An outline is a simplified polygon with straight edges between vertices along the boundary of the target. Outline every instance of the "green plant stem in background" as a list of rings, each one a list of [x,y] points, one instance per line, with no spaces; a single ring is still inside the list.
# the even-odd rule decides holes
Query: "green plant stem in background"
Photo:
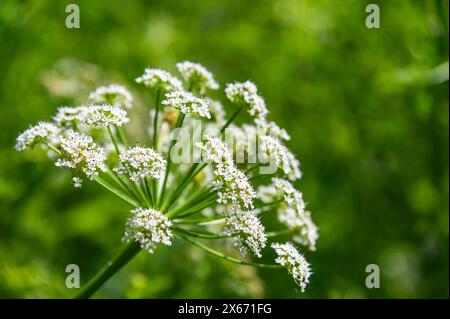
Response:
[[[76,299],[83,299],[91,297],[103,284],[119,270],[129,262],[141,249],[139,244],[133,241],[125,246],[123,250],[100,271],[98,272],[96,276],[89,281],[81,290],[81,291],[73,297]]]

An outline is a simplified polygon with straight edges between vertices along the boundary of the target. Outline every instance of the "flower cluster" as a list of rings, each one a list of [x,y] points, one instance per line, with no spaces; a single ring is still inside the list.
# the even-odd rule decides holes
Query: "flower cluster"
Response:
[[[301,192],[297,191],[292,184],[288,181],[283,179],[277,178],[273,178],[272,181],[278,193],[282,195],[287,206],[288,206],[296,211],[300,214],[304,213],[306,205],[303,200],[303,196]]]
[[[132,215],[126,222],[123,240],[132,243],[127,249],[143,248],[152,254],[160,244],[170,246],[174,238],[187,241],[217,256],[236,263],[273,268],[286,268],[304,292],[311,273],[308,263],[291,242],[285,244],[271,243],[278,257],[273,264],[252,263],[251,258],[261,257],[273,237],[289,235],[295,243],[315,250],[318,232],[300,192],[291,183],[301,177],[300,163],[284,143],[290,140],[289,134],[274,122],[267,119],[268,109],[255,84],[249,81],[226,84],[226,97],[238,107],[228,119],[222,103],[206,96],[207,91],[220,88],[211,72],[199,64],[187,61],[176,65],[183,82],[164,70],[147,68],[136,81],[156,91],[154,108],[144,120],[146,127],[131,127],[128,131],[121,127],[130,122],[127,111],[132,112],[133,97],[125,87],[115,84],[99,87],[92,92],[84,105],[72,107],[64,106],[58,108],[51,121],[38,123],[18,136],[15,148],[20,151],[42,144],[58,167],[71,168],[73,186],[80,188],[84,178],[92,180],[131,206]],[[227,256],[204,243],[206,239],[232,240],[241,257]],[[276,178],[272,178],[271,185],[261,186],[261,178],[267,172],[258,169],[270,162],[269,169],[275,168]],[[244,108],[253,119],[252,123],[238,125],[232,122]],[[262,221],[276,219],[269,216],[275,212],[283,229],[270,229]],[[200,152],[200,163],[192,164],[191,158],[198,159],[198,152],[193,156],[191,140]],[[189,142],[178,132],[191,132]],[[144,130],[152,135],[151,139],[138,133]],[[139,146],[130,146],[130,140],[139,141]],[[189,154],[189,161],[176,162],[176,158],[186,159]],[[178,157],[179,153],[188,149],[189,153]],[[260,186],[256,193],[251,182]],[[206,126],[194,127],[201,120]]]
[[[301,165],[293,153],[283,144],[277,139],[271,136],[266,135],[260,137],[260,144],[262,153],[267,157],[264,160],[277,167],[282,170],[289,180],[293,181],[301,178],[302,175],[299,166]]]
[[[116,84],[111,84],[111,85],[99,87],[94,90],[88,97],[91,103],[96,104],[118,105],[127,108],[131,108],[133,100],[131,93],[123,86]]]
[[[265,233],[265,229],[258,217],[254,214],[248,211],[240,212],[235,208],[231,208],[235,210],[235,211],[226,217],[226,226],[225,230],[226,234],[235,238],[235,242],[242,256],[245,256],[246,250],[250,249],[257,257],[261,257],[261,250],[266,246],[267,238]]]
[[[197,85],[200,94],[204,94],[207,89],[213,90],[217,90],[219,87],[218,83],[214,79],[212,73],[206,69],[206,68],[199,64],[188,61],[184,61],[176,65],[178,70],[182,76],[183,80],[187,82],[192,86]]]
[[[263,130],[264,134],[263,135],[273,136],[275,138],[287,141],[291,138],[290,136],[285,129],[279,127],[275,122],[257,119],[256,118],[255,123],[262,132]]]
[[[85,116],[88,107],[84,106],[72,107],[62,106],[64,107],[59,107],[56,114],[53,118],[53,120],[57,125],[61,127],[74,128],[82,121]]]
[[[268,112],[264,99],[259,95],[256,85],[249,81],[242,83],[237,82],[235,83],[228,83],[225,91],[227,97],[231,102],[245,106],[247,108],[250,115],[260,120],[264,120],[267,116]]]
[[[52,123],[46,122],[41,122],[34,126],[29,128],[19,135],[17,139],[15,147],[17,151],[22,151],[26,149],[34,147],[36,144],[43,143],[47,142],[59,132],[59,128]]]
[[[302,245],[307,246],[310,250],[315,251],[316,249],[316,242],[319,237],[318,229],[314,222],[313,222],[311,218],[311,214],[309,211],[305,211],[302,221],[302,225],[297,229],[299,229],[298,233],[293,235],[293,241],[294,241]],[[281,219],[280,215],[279,213],[279,218]]]
[[[246,175],[236,167],[233,161],[232,156],[226,145],[220,138],[207,136],[205,138],[206,142],[202,143],[197,143],[197,145],[202,151],[202,157],[213,164],[214,168],[213,172],[215,176],[214,186],[218,191],[218,203],[223,204],[231,203],[232,204],[241,206],[246,209],[253,208],[253,200],[256,196],[256,193],[250,184]]]
[[[209,109],[208,103],[204,100],[200,98],[196,97],[191,93],[186,91],[175,91],[166,94],[166,98],[161,103],[164,105],[178,109],[181,113],[186,114],[192,114],[201,117],[210,119],[211,115]]]
[[[119,156],[120,167],[113,169],[120,174],[128,176],[133,181],[138,182],[142,178],[150,177],[158,181],[161,178],[166,166],[166,161],[161,154],[150,148],[146,148],[137,146],[121,153]]]
[[[139,243],[143,249],[147,250],[149,253],[153,253],[157,244],[163,244],[170,247],[173,235],[170,229],[172,222],[162,213],[154,209],[147,209],[139,207],[131,211],[134,216],[127,221],[125,234],[123,240],[128,242],[128,241],[133,240]]]
[[[311,219],[311,213],[305,210],[306,206],[302,193],[295,189],[293,185],[289,181],[278,178],[273,178],[271,186],[260,186],[258,191],[261,198],[267,201],[281,202],[278,206],[277,210],[279,222],[287,226],[293,233],[293,241],[308,247],[311,250],[315,250],[316,246],[316,242],[319,236],[317,227]]]
[[[92,105],[94,106],[87,107],[83,113],[80,113],[81,117],[81,121],[88,125],[92,125],[99,128],[102,127],[106,127],[110,125],[121,126],[129,122],[126,111],[122,108],[118,106],[114,105]]]
[[[61,158],[58,159],[55,164],[58,167],[65,167],[73,169],[77,172],[83,172],[90,180],[99,175],[98,174],[98,170],[104,171],[106,170],[104,162],[106,158],[104,150],[94,143],[92,137],[71,130],[67,130],[60,138],[60,146]],[[80,187],[81,185],[81,179],[77,178],[74,182],[75,186]]]
[[[180,90],[182,89],[182,83],[176,77],[172,76],[169,72],[159,69],[146,68],[143,75],[135,79],[137,83],[142,83],[146,86],[151,88],[158,89],[165,91],[169,91]]]
[[[277,243],[272,243],[271,247],[276,251],[277,257],[275,260],[277,263],[286,268],[300,287],[303,293],[306,287],[309,282],[309,278],[311,274],[310,265],[305,259],[296,249],[292,243],[287,243],[283,244]]]

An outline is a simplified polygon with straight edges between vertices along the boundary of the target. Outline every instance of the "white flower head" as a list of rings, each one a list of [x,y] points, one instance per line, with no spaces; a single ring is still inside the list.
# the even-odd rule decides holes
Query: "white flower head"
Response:
[[[16,141],[15,148],[18,151],[22,151],[26,149],[31,148],[40,143],[49,141],[53,139],[59,132],[59,128],[55,125],[51,123],[47,122],[39,122],[38,124],[29,128],[22,133],[18,136]]]
[[[204,94],[207,89],[213,90],[217,90],[219,87],[218,83],[214,79],[212,73],[205,68],[205,67],[200,64],[187,61],[181,62],[176,65],[178,70],[181,74],[184,81],[198,87],[200,94]]]
[[[132,106],[133,99],[131,94],[124,86],[116,84],[111,84],[111,85],[99,87],[94,90],[88,97],[91,103],[96,104],[118,105],[125,108],[131,108]]]
[[[129,176],[131,180],[138,182],[140,178],[150,177],[158,181],[161,178],[166,166],[166,161],[160,153],[150,148],[145,148],[137,146],[121,153],[119,156],[120,167],[113,169],[120,174]]]
[[[213,172],[216,180],[211,184],[218,190],[218,203],[223,204],[228,204],[228,203],[241,205],[243,208],[248,209],[253,208],[253,200],[256,196],[256,193],[250,184],[246,175],[236,167],[233,161],[232,156],[226,144],[218,137],[205,136],[206,142],[196,144],[202,151],[202,155],[205,160],[212,163],[214,168]]]
[[[192,114],[201,117],[210,119],[211,115],[209,110],[209,106],[206,100],[196,97],[192,93],[185,91],[174,91],[166,94],[165,99],[161,103],[161,104],[178,109],[181,113],[188,114]]]
[[[263,154],[272,165],[274,165],[283,171],[289,180],[293,181],[301,178],[300,163],[292,152],[283,144],[277,139],[271,136],[260,136],[261,150]]]
[[[256,85],[249,81],[241,83],[238,82],[234,83],[228,83],[225,90],[226,95],[228,99],[232,102],[237,104],[244,105],[247,109],[250,115],[260,120],[264,120],[267,116],[268,112],[264,99],[259,95]]]
[[[266,246],[267,238],[265,233],[265,229],[258,217],[254,214],[248,211],[241,212],[238,207],[237,210],[228,215],[226,219],[225,233],[230,236],[234,237],[236,241],[236,245],[239,249],[241,256],[244,257],[247,250],[251,250],[257,257],[261,257],[261,250]]]
[[[272,181],[275,187],[279,194],[281,194],[283,198],[286,205],[302,215],[305,210],[306,205],[303,199],[302,193],[295,189],[293,185],[288,181],[283,179],[277,178],[273,178]]]
[[[255,119],[255,123],[258,127],[258,128],[263,130],[264,134],[265,135],[269,135],[279,139],[287,141],[291,139],[290,135],[288,134],[286,130],[278,126],[275,122],[257,119]]]
[[[82,120],[85,124],[92,125],[98,128],[105,127],[110,125],[121,126],[129,122],[129,118],[127,117],[127,113],[124,109],[119,106],[115,105],[93,105],[88,107],[83,114]]]
[[[53,120],[58,126],[65,127],[75,127],[82,121],[87,108],[86,106],[70,107],[64,106],[58,108],[56,114],[53,119]]]
[[[171,241],[173,235],[170,229],[172,223],[167,216],[154,209],[147,209],[139,207],[131,211],[134,216],[128,219],[126,224],[126,228],[123,240],[128,242],[133,240],[140,244],[141,248],[146,250],[150,253],[153,253],[159,243],[167,246],[171,246]]]
[[[294,278],[295,282],[299,285],[302,292],[304,292],[306,287],[309,282],[309,278],[312,273],[309,264],[304,257],[304,256],[299,253],[292,243],[287,243],[283,244],[277,243],[272,243],[271,247],[276,251],[277,257],[275,261],[282,266],[287,269],[288,273]]]
[[[60,138],[60,147],[61,157],[56,161],[55,165],[59,167],[65,167],[73,169],[77,172],[83,172],[90,180],[99,175],[98,174],[98,170],[105,171],[106,169],[104,163],[106,158],[104,150],[94,143],[92,137],[71,130],[67,130]],[[73,181],[76,185],[80,184],[78,179]]]
[[[159,69],[146,68],[143,75],[135,79],[137,83],[142,83],[146,86],[151,88],[165,90],[163,91],[167,91],[182,90],[182,84],[180,80],[170,74],[169,72]]]
[[[302,245],[307,246],[310,250],[315,251],[316,249],[316,242],[319,237],[318,228],[314,223],[311,218],[311,213],[307,210],[303,215],[302,226],[298,228],[298,232],[293,236],[293,240],[298,243]]]

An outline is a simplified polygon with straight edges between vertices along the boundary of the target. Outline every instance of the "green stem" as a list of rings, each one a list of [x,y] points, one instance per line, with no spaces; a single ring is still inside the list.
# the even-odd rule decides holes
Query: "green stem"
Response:
[[[220,131],[221,135],[225,130],[232,122],[238,115],[241,112],[242,108],[243,107],[239,107],[232,115],[228,120],[223,126]]]
[[[226,218],[222,216],[216,216],[214,217],[206,218],[202,218],[184,219],[177,219],[173,222],[176,224],[198,224],[198,225],[216,221],[223,220]]]
[[[170,212],[168,213],[168,217],[173,217],[184,218],[199,213],[204,209],[210,206],[215,203],[218,200],[214,197],[208,201],[201,203],[198,204],[182,213],[183,214],[178,214],[179,210],[173,211],[175,212]]]
[[[150,202],[153,204],[151,205],[155,205],[154,202],[151,190],[150,191],[149,181],[148,183],[148,178],[144,178],[144,185],[147,196],[149,196]]]
[[[120,153],[120,152],[117,142],[113,134],[110,126],[108,125],[107,124],[107,129],[110,136],[112,142],[115,148],[115,150],[118,157]]]
[[[155,107],[155,111],[153,127],[153,140],[152,144],[156,151],[157,150],[158,136],[158,120],[159,108],[161,93],[161,89],[158,89],[156,95]]]
[[[143,199],[143,200],[149,209],[151,207],[151,203],[149,202],[149,198],[147,196],[145,192],[145,184],[143,180],[143,178],[141,178],[140,181],[140,185],[137,185],[137,188],[140,194]]]
[[[74,296],[75,299],[83,299],[91,297],[103,284],[119,270],[129,262],[141,249],[138,243],[133,241],[125,246],[125,248],[112,260],[91,279],[81,290],[81,291]]]
[[[99,177],[95,177],[94,180],[96,182],[113,193],[124,201],[133,206],[134,207],[141,207],[140,203],[131,198],[130,197],[114,187],[101,178]]]
[[[54,146],[48,143],[45,143],[48,147],[60,156],[62,156],[62,155],[61,151]]]
[[[260,205],[257,205],[253,208],[256,209],[272,206],[284,201],[284,199],[280,199],[272,202],[266,203],[264,203]]]
[[[198,167],[201,164],[197,163],[192,166],[190,170],[182,182],[177,188],[170,198],[170,199],[167,204],[169,205],[163,210],[167,211],[175,202],[182,193],[182,192],[186,187],[189,182],[208,164],[205,163]]]
[[[225,260],[231,262],[243,265],[254,266],[262,268],[273,269],[277,269],[284,268],[280,265],[270,264],[265,264],[249,262],[245,262],[226,255],[202,243],[188,237],[187,236],[179,235],[180,237],[207,252],[215,256]]]
[[[246,174],[256,169],[262,165],[262,163],[258,163],[252,166],[243,172]]]
[[[291,233],[292,232],[294,231],[291,229],[284,229],[286,230],[281,230],[277,231],[267,232],[266,235],[268,238],[273,237],[279,236]]]
[[[172,229],[178,232],[181,232],[187,235],[199,238],[208,239],[217,239],[230,238],[231,236],[224,234],[216,234],[207,232],[203,232],[193,231],[181,228],[176,227],[172,227]]]
[[[123,127],[119,126],[121,127],[116,126],[116,131],[118,132],[119,138],[122,144],[126,147],[128,146],[128,141],[125,134],[124,135]]]
[[[189,211],[193,208],[195,208],[203,204],[203,201],[207,200],[211,201],[209,197],[213,196],[211,195],[215,195],[216,191],[214,190],[211,194],[211,190],[207,190],[209,191],[206,193],[201,194],[198,196],[190,200],[187,200],[186,203],[174,209],[173,211],[169,212],[170,216],[176,216],[179,212],[189,210]]]
[[[171,142],[167,155],[167,165],[163,182],[160,196],[159,197],[160,201],[164,201],[164,195],[166,187],[167,181],[170,171],[172,162],[171,157],[171,152],[175,144],[176,140],[177,139],[173,139]],[[180,113],[175,129],[177,129],[181,127],[183,123],[186,114]]]
[[[108,167],[106,172],[111,179],[119,186],[121,187],[121,189],[130,195],[135,199],[139,201],[139,198],[135,192],[119,177],[117,173],[112,170]]]

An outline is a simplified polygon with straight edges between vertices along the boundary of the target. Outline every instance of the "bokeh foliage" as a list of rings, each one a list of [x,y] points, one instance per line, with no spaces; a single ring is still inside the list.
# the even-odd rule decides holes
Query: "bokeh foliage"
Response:
[[[128,208],[95,185],[86,184],[82,190],[75,190],[70,184],[70,175],[51,165],[40,150],[17,154],[13,149],[16,135],[30,124],[50,117],[58,106],[82,103],[94,86],[115,82],[127,85],[144,103],[150,96],[132,80],[147,66],[161,67],[174,72],[174,63],[184,60],[198,61],[212,70],[223,87],[227,81],[252,79],[260,87],[271,111],[271,117],[292,134],[290,145],[301,161],[305,177],[296,184],[304,194],[321,234],[316,253],[306,253],[315,273],[305,295],[299,295],[285,272],[261,271],[224,263],[184,244],[160,249],[153,255],[142,253],[98,292],[97,297],[278,297],[299,298],[389,297],[448,297],[448,233],[449,227],[448,140],[448,1],[429,0],[353,1],[310,0],[214,1],[109,1],[22,1],[2,0],[0,7],[0,297],[68,297],[74,292],[65,288],[65,265],[72,263],[80,264],[83,283],[118,251]],[[65,6],[70,3],[80,4],[82,28],[70,30],[65,27]],[[364,24],[367,3],[379,3],[381,10],[381,29],[367,29]],[[379,264],[381,271],[381,288],[369,290],[364,285],[366,264]]]

